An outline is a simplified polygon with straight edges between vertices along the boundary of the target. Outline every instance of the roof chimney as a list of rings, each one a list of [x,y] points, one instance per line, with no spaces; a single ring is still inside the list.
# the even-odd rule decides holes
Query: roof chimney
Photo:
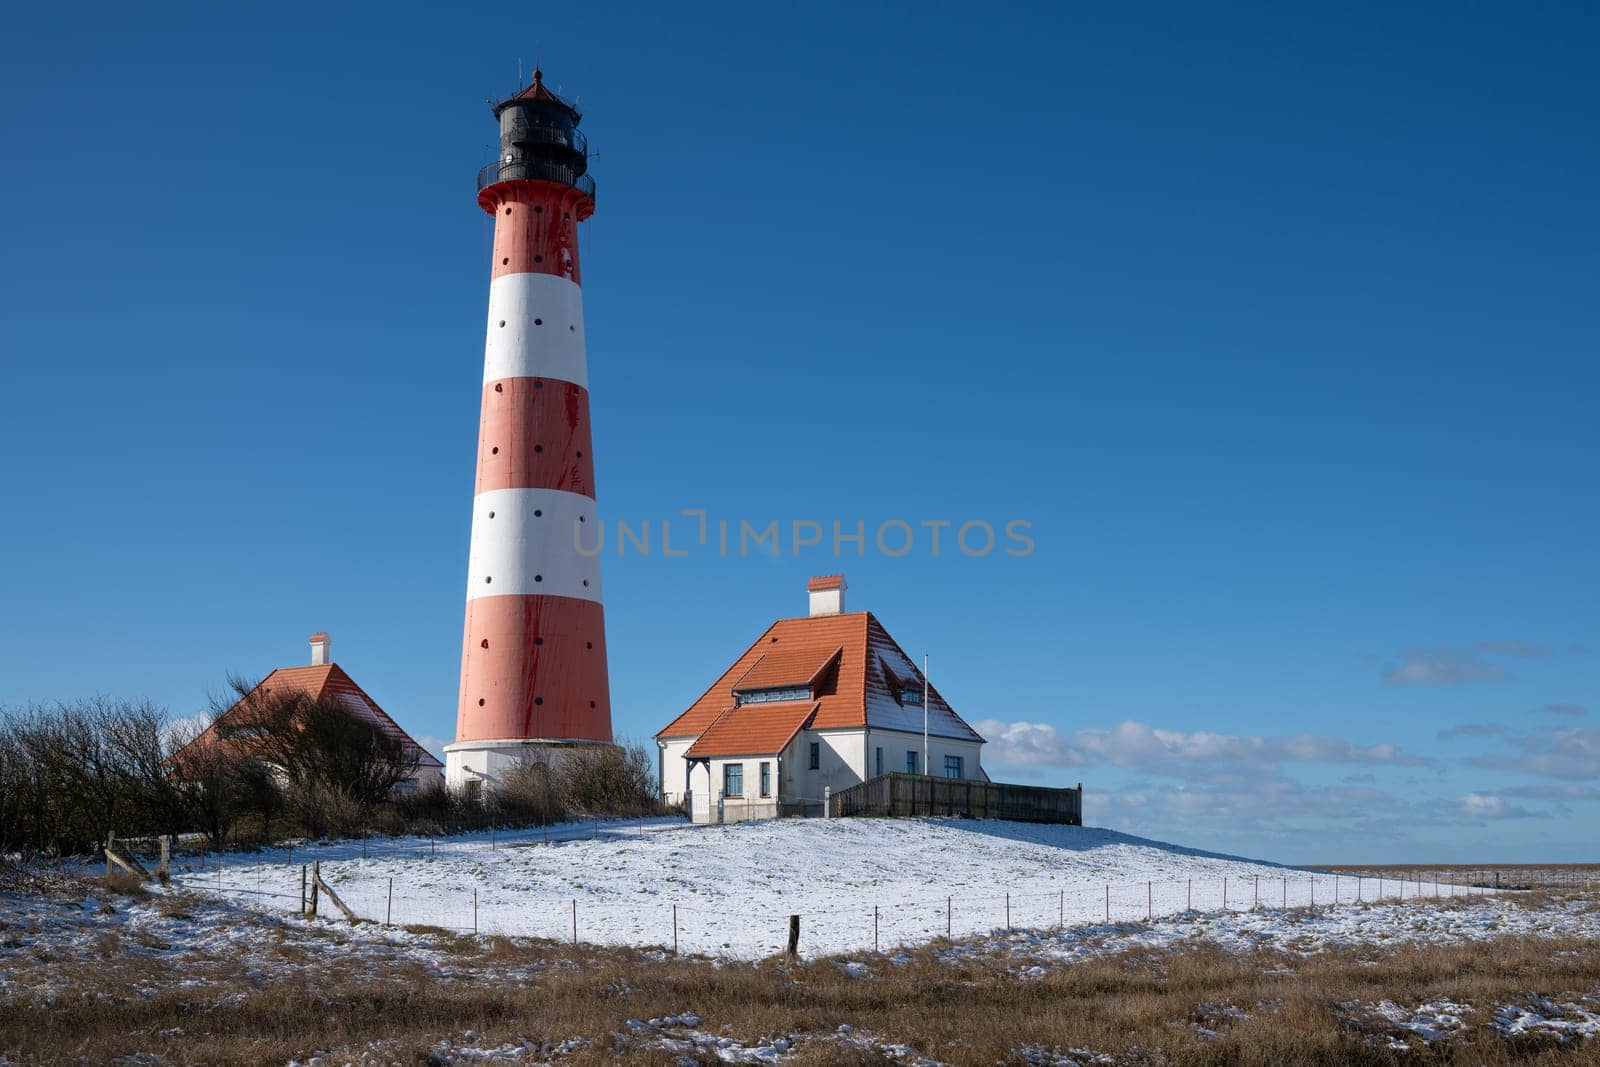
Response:
[[[809,616],[836,615],[843,613],[846,584],[843,574],[814,577],[808,582],[809,604]]]
[[[311,665],[327,665],[331,663],[331,638],[327,632],[318,632],[310,635],[311,659]]]

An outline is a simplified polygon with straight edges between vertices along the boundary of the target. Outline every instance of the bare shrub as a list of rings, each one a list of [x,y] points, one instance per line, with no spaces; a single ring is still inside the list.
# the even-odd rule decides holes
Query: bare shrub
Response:
[[[0,849],[62,855],[94,849],[109,829],[124,833],[164,833],[178,831],[188,819],[183,796],[167,774],[166,763],[172,749],[166,735],[164,713],[148,703],[96,698],[79,702],[29,706],[26,710],[0,712]]]
[[[652,761],[644,746],[634,741],[611,746],[584,746],[563,752],[556,773],[560,785],[561,801],[568,810],[588,815],[634,816],[657,813],[661,810]]]
[[[367,827],[378,804],[388,799],[397,784],[414,776],[420,754],[333,696],[317,696],[293,687],[268,688],[230,677],[230,687],[237,698],[225,708],[214,702],[225,716],[218,721],[212,746],[267,765],[282,784],[281,796],[288,811],[310,836],[357,832]]]
[[[516,767],[505,773],[485,801],[491,817],[498,825],[525,826],[559,821],[567,816],[563,804],[563,781],[544,762],[529,762]]]

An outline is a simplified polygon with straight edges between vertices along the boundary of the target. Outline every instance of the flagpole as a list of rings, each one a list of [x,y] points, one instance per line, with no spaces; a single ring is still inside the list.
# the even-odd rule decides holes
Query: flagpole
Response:
[[[923,701],[924,715],[924,726],[923,735],[924,747],[923,773],[931,776],[931,768],[928,763],[929,757],[928,731],[929,727],[929,703],[930,687],[928,677],[928,656],[925,652],[924,659],[924,697]]]

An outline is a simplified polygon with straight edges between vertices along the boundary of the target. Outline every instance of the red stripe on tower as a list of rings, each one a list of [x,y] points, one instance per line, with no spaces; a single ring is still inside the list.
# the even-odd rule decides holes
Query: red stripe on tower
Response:
[[[575,107],[544,86],[537,70],[531,86],[494,106],[501,128],[499,159],[479,173],[479,205],[496,219],[456,739],[445,750],[449,785],[472,790],[493,781],[509,767],[554,755],[562,746],[611,742],[610,704],[598,555],[599,542],[578,253],[578,224],[594,213],[594,183],[587,173],[587,149]]]

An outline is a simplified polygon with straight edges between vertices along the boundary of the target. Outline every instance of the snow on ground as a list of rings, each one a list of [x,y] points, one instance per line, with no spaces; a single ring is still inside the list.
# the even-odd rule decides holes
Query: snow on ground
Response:
[[[1600,912],[1588,901],[1550,901],[1537,908],[1525,907],[1512,897],[1488,895],[1440,903],[1414,899],[1286,911],[1277,906],[1222,913],[1184,912],[1146,922],[1094,923],[1054,930],[999,932],[938,950],[947,960],[969,955],[1007,956],[1017,961],[1017,974],[1029,977],[1029,963],[1041,974],[1053,965],[1135,949],[1175,949],[1202,941],[1236,952],[1267,948],[1303,955],[1346,946],[1371,945],[1449,944],[1489,940],[1501,936],[1600,938]],[[850,959],[839,963],[848,974],[865,974],[865,964]]]
[[[1327,875],[1183,848],[1102,829],[959,819],[776,820],[724,826],[691,826],[679,819],[577,824],[513,834],[372,840],[212,857],[205,868],[179,871],[177,883],[266,911],[291,912],[299,908],[301,864],[320,860],[324,877],[358,915],[374,920],[523,936],[573,939],[600,944],[676,945],[684,951],[749,958],[782,950],[791,913],[801,915],[801,949],[809,955],[921,943],[937,936],[1125,921],[1191,912],[1224,912],[1220,922],[1245,924],[1256,905],[1282,907],[1478,893],[1468,887]]]

